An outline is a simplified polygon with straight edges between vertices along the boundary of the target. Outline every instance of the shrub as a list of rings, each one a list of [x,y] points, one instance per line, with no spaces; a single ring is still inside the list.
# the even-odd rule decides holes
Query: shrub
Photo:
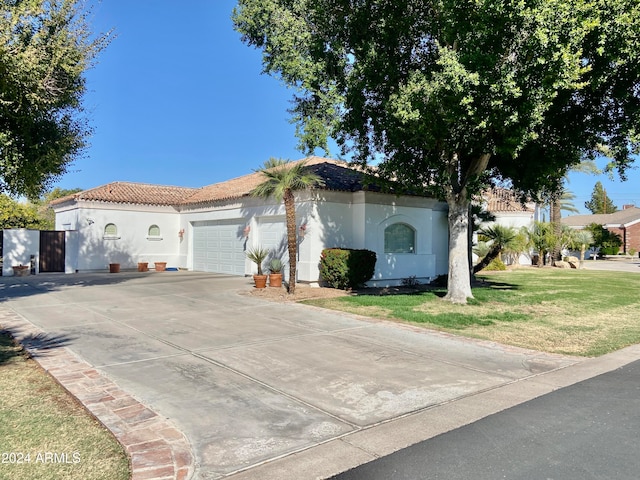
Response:
[[[369,250],[344,249],[336,248],[330,248],[322,250],[320,265],[320,274],[323,280],[330,286],[334,288],[345,289],[354,288],[362,285],[373,277],[377,257],[375,253]]]
[[[409,287],[414,287],[420,285],[420,283],[415,275],[413,275],[406,278],[403,278],[401,281],[402,286]]]
[[[486,271],[502,271],[506,270],[506,267],[503,261],[498,257],[497,257],[491,261],[483,270]]]

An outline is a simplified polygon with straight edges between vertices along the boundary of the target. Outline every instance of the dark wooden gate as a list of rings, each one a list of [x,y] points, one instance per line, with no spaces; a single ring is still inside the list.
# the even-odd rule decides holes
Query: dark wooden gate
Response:
[[[65,272],[65,231],[40,231],[40,240],[39,271],[43,273],[48,272]]]

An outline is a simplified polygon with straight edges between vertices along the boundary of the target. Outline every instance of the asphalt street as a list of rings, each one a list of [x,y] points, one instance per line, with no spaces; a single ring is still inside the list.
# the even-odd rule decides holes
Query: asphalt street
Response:
[[[452,431],[422,442],[361,466],[332,478],[337,480],[464,479],[485,480],[506,479],[547,480],[636,479],[640,477],[640,362],[636,361],[616,370],[556,391]]]

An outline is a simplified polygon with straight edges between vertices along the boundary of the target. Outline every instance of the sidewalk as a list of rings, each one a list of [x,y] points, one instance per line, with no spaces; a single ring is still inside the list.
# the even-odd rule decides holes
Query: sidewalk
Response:
[[[594,360],[547,354],[458,337],[419,328],[328,311],[302,305],[270,303],[237,293],[251,287],[249,279],[185,272],[159,274],[105,274],[31,277],[2,281],[0,324],[22,337],[41,331],[49,338],[65,339],[65,348],[53,348],[37,359],[115,433],[132,455],[135,480],[172,478],[297,479],[326,478],[368,461],[562,387],[589,378],[640,358],[640,349],[633,347]],[[34,354],[43,353],[36,341],[31,343]]]

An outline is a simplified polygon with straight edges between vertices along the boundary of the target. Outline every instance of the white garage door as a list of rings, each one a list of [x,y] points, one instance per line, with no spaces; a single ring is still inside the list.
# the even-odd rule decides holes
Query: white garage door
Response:
[[[193,267],[194,271],[200,271],[241,275],[245,275],[245,253],[244,249],[245,239],[242,235],[246,222],[236,219],[237,220],[221,221],[193,222]]]

